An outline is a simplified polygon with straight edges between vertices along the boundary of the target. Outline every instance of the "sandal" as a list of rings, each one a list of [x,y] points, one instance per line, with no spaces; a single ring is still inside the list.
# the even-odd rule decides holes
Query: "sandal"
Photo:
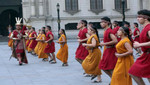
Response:
[[[43,61],[45,62],[49,60],[47,58],[43,58],[42,62]]]
[[[65,62],[63,66],[68,66],[67,62],[66,64]]]
[[[48,62],[50,63],[54,60],[52,59]]]
[[[100,83],[102,81],[100,80],[96,80],[92,83]]]
[[[97,75],[93,75],[91,79],[92,80],[97,77]]]
[[[83,77],[92,77],[92,75],[87,74]]]
[[[53,61],[49,63],[54,64],[57,63],[55,62],[57,61]]]
[[[85,73],[84,71],[83,75],[87,74]]]
[[[22,62],[19,62],[20,67],[22,64]]]

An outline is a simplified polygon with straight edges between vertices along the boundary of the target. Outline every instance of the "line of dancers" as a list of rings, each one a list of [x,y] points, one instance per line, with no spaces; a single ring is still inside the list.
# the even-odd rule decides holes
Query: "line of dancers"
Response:
[[[135,29],[133,33],[133,38],[132,36],[132,32],[130,28],[130,23],[126,21],[124,22],[122,27],[119,26],[119,22],[115,21],[111,25],[111,21],[109,17],[105,17],[101,18],[100,26],[105,29],[104,30],[103,38],[99,38],[98,31],[96,27],[95,27],[93,23],[89,23],[85,20],[82,20],[78,23],[77,28],[79,31],[77,38],[79,45],[75,53],[75,58],[82,66],[84,70],[84,75],[92,77],[91,78],[91,80],[98,78],[92,82],[96,83],[100,83],[102,80],[101,76],[102,74],[101,70],[102,70],[110,77],[111,81],[110,80],[110,85],[132,85],[132,78],[135,80],[138,85],[145,85],[144,80],[143,82],[142,78],[147,78],[150,83],[150,50],[150,11],[148,10],[139,10],[138,13],[137,19],[140,24],[144,26],[141,32],[141,34],[138,28],[138,24],[134,22],[134,27]],[[43,28],[39,30],[39,34],[37,37],[35,30],[32,26],[31,30],[28,30],[24,33],[22,28],[21,30],[21,26],[16,24],[16,30],[12,32],[13,35],[10,34],[9,46],[11,47],[11,44],[12,40],[11,39],[15,38],[15,41],[21,41],[23,36],[24,35],[29,36],[24,38],[26,38],[26,47],[27,51],[32,53],[38,55],[39,58],[43,58],[43,61],[48,61],[48,57],[50,57],[49,63],[55,64],[56,63],[55,52],[55,48],[54,37],[52,33],[50,25],[45,27],[47,28]],[[60,49],[56,55],[57,59],[61,60],[63,62],[62,66],[68,66],[68,50],[67,39],[66,34],[64,29],[60,29],[59,34],[61,35],[58,41],[56,42],[60,44]],[[15,45],[15,50],[17,54],[17,59],[19,60],[19,64],[22,64],[23,60],[22,59],[26,60],[25,64],[27,61],[26,57],[19,57],[24,53],[23,51],[17,52],[18,49],[23,49],[20,44]],[[133,51],[133,47],[140,55],[140,56],[134,63]],[[100,49],[103,45],[104,48],[102,54]],[[113,28],[112,30],[112,26],[113,24]]]

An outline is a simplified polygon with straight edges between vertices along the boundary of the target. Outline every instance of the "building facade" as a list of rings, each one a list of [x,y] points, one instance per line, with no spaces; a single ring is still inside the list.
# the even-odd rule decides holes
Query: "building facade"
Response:
[[[37,29],[37,30],[44,26],[49,25],[52,27],[52,30],[54,34],[56,37],[57,38],[58,33],[57,12],[57,8],[56,6],[58,2],[60,6],[60,16],[61,22],[60,24],[61,28],[65,29],[69,38],[75,38],[78,33],[78,30],[76,30],[76,26],[79,21],[79,20],[84,19],[88,21],[89,22],[93,22],[96,24],[98,24],[100,22],[100,18],[106,16],[110,17],[113,22],[115,20],[122,21],[122,0],[22,0],[23,17],[25,18],[29,25],[31,25]],[[141,9],[150,9],[149,3],[150,5],[150,0],[124,0],[126,4],[125,5],[125,9],[126,21],[132,22],[130,23],[137,22],[136,18],[137,16],[137,11],[139,11]],[[99,32],[102,33],[102,31]]]

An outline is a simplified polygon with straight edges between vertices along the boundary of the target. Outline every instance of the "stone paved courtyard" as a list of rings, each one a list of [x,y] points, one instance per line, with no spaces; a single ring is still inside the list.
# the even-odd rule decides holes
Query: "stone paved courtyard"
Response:
[[[74,58],[76,49],[79,43],[74,40],[70,40],[68,41],[69,53],[69,57],[68,61],[69,65],[68,67],[64,67],[60,66],[63,64],[58,60],[57,59],[57,64],[50,64],[47,62],[42,62],[42,59],[37,59],[39,58],[28,53],[27,54],[29,64],[21,66],[19,66],[17,61],[13,57],[9,62],[9,58],[11,54],[11,50],[10,49],[7,45],[7,42],[0,42],[0,85],[108,85],[110,81],[109,77],[103,72],[102,77],[102,82],[97,84],[93,83],[92,82],[89,77],[85,77],[83,76],[83,72],[84,72],[81,66]],[[59,44],[56,44],[56,54],[59,48]],[[149,85],[148,80],[146,79],[143,80],[146,82],[146,85]],[[133,85],[136,85],[134,81],[133,80]]]

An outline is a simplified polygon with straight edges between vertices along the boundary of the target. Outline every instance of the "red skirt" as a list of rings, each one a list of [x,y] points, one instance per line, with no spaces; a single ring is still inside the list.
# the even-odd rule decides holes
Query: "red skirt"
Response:
[[[137,37],[133,40],[139,42],[139,37]]]
[[[135,76],[140,77],[150,78],[150,53],[144,52],[141,57],[140,56],[132,66],[129,71],[129,73]]]
[[[34,49],[36,47],[37,43],[37,42],[38,41],[34,40],[29,41],[31,42],[31,44],[29,48]]]
[[[75,57],[78,59],[84,60],[86,57],[87,55],[88,57],[88,53],[89,54],[87,49],[86,48],[81,45],[83,44],[80,44],[77,49],[75,54],[77,55]]]
[[[26,46],[27,48],[29,46],[30,42],[30,40],[29,40]]]
[[[55,43],[53,42],[49,43],[48,43],[44,50],[45,53],[54,53],[55,51]]]
[[[99,64],[99,68],[103,70],[110,70],[114,69],[117,61],[117,57],[115,55],[116,50],[113,46],[113,48],[106,48],[104,51],[103,56]]]

